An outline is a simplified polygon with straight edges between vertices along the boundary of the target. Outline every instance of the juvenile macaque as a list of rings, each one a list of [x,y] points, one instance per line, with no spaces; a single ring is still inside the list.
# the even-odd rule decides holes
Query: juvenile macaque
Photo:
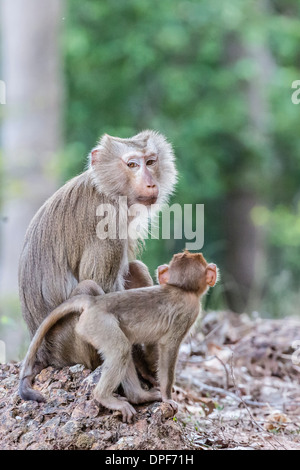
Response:
[[[192,254],[186,251],[173,256],[169,266],[165,265],[158,268],[158,275],[161,285],[95,296],[79,295],[68,300],[53,311],[37,330],[27,353],[21,373],[21,378],[32,376],[37,352],[47,332],[58,322],[72,312],[78,312],[75,329],[78,336],[93,347],[104,359],[101,378],[94,391],[94,397],[105,407],[122,412],[124,422],[130,422],[136,412],[131,403],[136,404],[144,402],[159,400],[170,403],[175,413],[178,405],[172,400],[171,393],[174,380],[175,368],[180,344],[197,318],[200,308],[199,298],[206,292],[209,286],[213,286],[217,279],[217,268],[215,264],[208,264],[202,254]],[[143,390],[139,381],[132,357],[132,344],[156,344],[158,348],[158,377],[161,394],[157,389]],[[127,400],[113,394],[121,383]],[[45,400],[40,393],[32,389],[30,398],[39,401]]]
[[[115,238],[109,237],[105,239],[98,238],[96,229],[100,222],[97,208],[106,206],[113,207],[116,217],[111,216],[110,222],[114,224],[119,215],[119,198],[127,197],[127,211],[136,203],[149,207],[152,203],[163,204],[172,192],[176,181],[176,172],[172,147],[160,133],[146,130],[129,139],[124,139],[104,135],[90,155],[89,169],[71,180],[56,192],[39,210],[29,226],[20,260],[19,273],[20,298],[23,316],[32,336],[49,313],[70,297],[78,285],[76,294],[83,293],[92,295],[99,294],[98,290],[105,293],[119,291],[130,288],[151,285],[152,281],[148,270],[142,263],[134,261],[139,243],[135,237],[122,238],[119,232],[126,233],[130,218],[118,220]],[[48,366],[61,367],[81,363],[92,370],[102,362],[95,348],[75,332],[76,315],[70,315],[58,323],[47,335],[38,353],[33,370],[35,374],[43,368]],[[31,384],[32,377],[25,376],[23,391]],[[95,281],[91,284],[85,284],[82,292],[81,282],[85,280]]]

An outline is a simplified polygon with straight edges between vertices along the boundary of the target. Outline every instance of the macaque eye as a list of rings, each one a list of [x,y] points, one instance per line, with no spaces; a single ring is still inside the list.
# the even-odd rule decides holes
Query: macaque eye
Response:
[[[138,166],[139,165],[135,162],[131,162],[127,163],[127,165],[129,168],[133,168]]]
[[[156,162],[157,161],[153,159],[149,159],[146,163],[147,166],[151,166],[155,164]]]

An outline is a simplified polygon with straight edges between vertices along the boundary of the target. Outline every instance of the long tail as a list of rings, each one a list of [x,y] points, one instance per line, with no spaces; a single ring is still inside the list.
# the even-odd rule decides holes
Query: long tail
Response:
[[[60,319],[73,312],[82,313],[84,309],[88,308],[93,299],[89,296],[85,295],[79,295],[81,296],[76,296],[66,301],[50,313],[40,325],[33,338],[23,362],[20,375],[19,394],[24,400],[32,400],[40,402],[46,401],[42,394],[36,391],[32,387],[32,383],[36,372],[35,369],[36,356],[39,348],[46,334]]]

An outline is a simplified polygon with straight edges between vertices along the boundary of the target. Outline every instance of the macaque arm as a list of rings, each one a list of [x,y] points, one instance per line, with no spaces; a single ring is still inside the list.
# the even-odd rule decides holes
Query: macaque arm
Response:
[[[146,265],[138,260],[136,260],[129,263],[128,271],[124,278],[125,283],[124,286],[126,290],[144,287],[148,287],[153,285],[153,281],[148,269]]]
[[[86,280],[90,280],[94,281],[107,292],[108,291],[122,290],[122,280],[119,272],[119,263],[118,256],[122,254],[122,249],[117,247],[116,248],[115,258],[113,264],[110,258],[112,254],[110,250],[103,248],[103,244],[105,244],[106,240],[96,240],[95,242],[90,244],[85,248],[80,261],[78,273],[79,282]],[[111,266],[109,274],[107,270],[107,266]],[[99,252],[99,258],[96,256]]]

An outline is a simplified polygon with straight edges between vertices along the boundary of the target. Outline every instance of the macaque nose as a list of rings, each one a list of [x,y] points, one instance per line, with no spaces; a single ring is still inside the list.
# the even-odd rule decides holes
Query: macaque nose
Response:
[[[141,203],[147,205],[155,204],[157,200],[159,192],[156,184],[152,184],[148,183],[140,193],[137,199]]]
[[[158,197],[158,188],[156,184],[154,183],[152,184],[148,184],[147,187],[147,193],[151,196],[149,197],[156,198]]]

